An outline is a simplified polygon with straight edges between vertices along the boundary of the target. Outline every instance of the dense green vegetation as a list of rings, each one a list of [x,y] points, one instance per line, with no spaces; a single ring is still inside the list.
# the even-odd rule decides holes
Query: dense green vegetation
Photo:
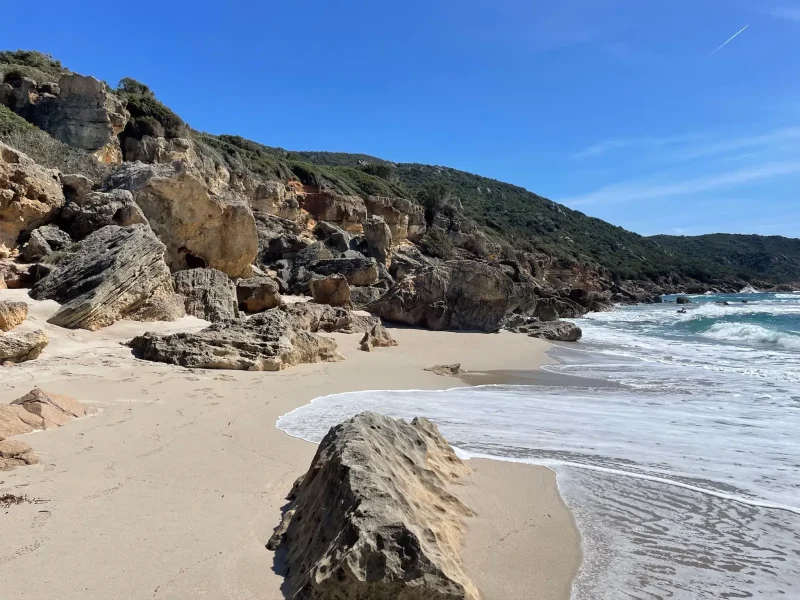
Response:
[[[173,138],[186,136],[188,128],[181,118],[157,99],[149,87],[131,78],[126,77],[121,80],[115,92],[119,96],[127,101],[127,109],[130,114],[130,118],[123,135],[140,139],[145,135]]]
[[[57,82],[60,75],[67,71],[60,62],[51,56],[35,51],[17,50],[15,51],[0,51],[0,79],[11,80],[27,77],[34,79],[38,83]]]
[[[725,234],[710,234],[698,236],[674,236],[660,235],[649,238],[664,250],[676,261],[682,262],[702,271],[697,273],[700,277],[720,274],[749,281],[800,282],[800,239],[772,236]]]

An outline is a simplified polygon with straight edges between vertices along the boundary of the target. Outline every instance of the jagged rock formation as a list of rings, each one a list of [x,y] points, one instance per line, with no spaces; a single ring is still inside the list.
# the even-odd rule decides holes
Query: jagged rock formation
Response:
[[[8,256],[12,249],[16,248],[19,237],[48,222],[64,204],[64,197],[57,171],[43,169],[24,154],[0,142],[0,258]]]
[[[346,278],[341,275],[333,275],[320,279],[312,279],[310,282],[310,289],[315,303],[340,307],[349,307],[351,304],[351,299],[350,288]]]
[[[234,278],[246,278],[252,276],[252,265],[258,253],[258,236],[252,211],[242,199],[230,193],[224,197],[214,193],[196,176],[185,170],[176,171],[174,167],[126,163],[110,179],[109,185],[113,188],[130,190],[135,200],[146,216],[152,229],[167,248],[166,262],[173,271],[199,267],[215,268]]]
[[[545,297],[541,297],[537,299],[533,315],[542,321],[553,321],[562,318],[578,318],[582,316],[586,313],[586,309],[568,298]]]
[[[572,322],[558,320],[554,321],[533,323],[518,330],[522,333],[527,333],[529,337],[540,338],[553,341],[575,342],[581,339],[582,335],[582,330]]]
[[[367,352],[372,351],[373,348],[397,346],[397,341],[393,339],[388,331],[380,324],[376,324],[371,330],[365,333],[360,343],[360,349]]]
[[[331,362],[341,360],[335,341],[310,332],[295,329],[289,316],[280,309],[272,309],[249,318],[216,324],[196,333],[180,333],[169,335],[147,333],[132,340],[128,343],[136,357],[146,360],[197,368],[263,371],[277,371],[300,363]]]
[[[132,317],[152,298],[174,296],[170,273],[164,261],[164,246],[147,227],[139,225],[130,227],[107,226],[92,234],[83,241],[80,249],[57,264],[49,274],[35,284],[30,293],[31,297],[39,300],[50,299],[63,304],[47,322],[64,327],[97,330],[125,317]],[[164,314],[160,318],[169,319],[172,314]]]
[[[300,196],[300,206],[317,219],[335,224],[345,230],[360,230],[362,224],[367,217],[367,210],[363,199],[356,196],[344,196],[322,191],[317,191]]]
[[[364,233],[366,240],[368,254],[377,260],[377,262],[385,266],[390,265],[390,261],[393,240],[391,230],[382,217],[373,215],[367,218],[363,225]]]
[[[279,283],[270,277],[262,276],[246,279],[240,279],[236,284],[236,292],[240,310],[249,313],[255,313],[260,312],[280,306],[282,302]]]
[[[0,301],[0,332],[6,332],[10,331],[19,325],[27,318],[28,312],[28,306],[25,302],[7,301]]]
[[[362,413],[330,430],[322,441],[307,473],[296,483],[291,495],[293,501],[268,545],[285,556],[287,597],[312,600],[339,599],[477,600],[480,594],[465,574],[459,555],[465,519],[472,512],[448,490],[452,482],[469,471],[430,421],[419,418],[410,423],[371,413]]]
[[[56,252],[65,250],[72,244],[73,240],[68,234],[54,226],[50,225],[45,225],[32,231],[28,242],[24,245],[20,255],[20,261],[32,263],[37,262],[50,255]]]
[[[237,288],[226,274],[215,269],[205,268],[200,268],[176,272],[173,278],[176,293],[184,297],[184,305],[186,314],[212,322],[216,322],[239,318],[237,294]]]
[[[407,240],[417,242],[421,240],[427,229],[423,207],[409,200],[402,198],[390,198],[374,196],[368,196],[365,202],[369,215],[383,218],[385,222],[389,227],[394,243],[399,243]]]
[[[49,338],[45,332],[41,330],[37,330],[32,332],[18,332],[0,333],[0,365],[5,364],[14,364],[31,360],[38,358],[49,342]]]
[[[28,433],[35,430],[49,429],[61,426],[74,418],[85,416],[87,412],[85,407],[75,399],[65,396],[44,391],[35,387],[31,392],[7,405],[0,405],[0,471],[20,466],[38,463],[38,458],[29,446],[17,440],[4,439],[13,436]]]
[[[485,263],[461,260],[446,263],[403,278],[378,300],[369,306],[368,310],[386,320],[437,330],[475,330],[489,332],[498,330],[504,317],[512,312],[529,313],[534,309],[536,301],[534,284],[524,280],[516,281],[502,270]]]
[[[366,310],[369,305],[379,299],[383,295],[384,290],[374,287],[362,287],[350,286],[350,297],[353,308],[357,310]]]
[[[134,201],[131,192],[127,190],[112,190],[108,192],[90,192],[77,196],[66,203],[60,214],[60,218],[65,228],[75,240],[81,240],[103,227],[110,225],[125,226],[140,224],[149,224],[141,209]]]
[[[327,276],[338,274],[342,275],[346,278],[349,285],[354,286],[369,286],[378,282],[379,276],[377,262],[372,258],[330,258],[326,259],[319,259],[309,264],[308,269],[318,275]]]

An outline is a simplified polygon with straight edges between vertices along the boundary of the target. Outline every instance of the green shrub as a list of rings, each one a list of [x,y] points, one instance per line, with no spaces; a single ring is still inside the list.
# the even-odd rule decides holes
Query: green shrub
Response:
[[[15,51],[0,51],[0,79],[9,81],[23,77],[28,77],[40,83],[48,81],[57,81],[61,74],[67,72],[60,62],[47,55],[36,51],[19,50]]]
[[[149,87],[131,78],[123,78],[114,92],[127,101],[127,108],[131,116],[123,136],[141,139],[142,131],[153,131],[152,121],[158,122],[164,132],[164,136],[169,138],[182,137],[188,135],[188,127],[180,117],[157,99]]]
[[[452,241],[447,233],[438,227],[428,229],[421,241],[420,245],[423,252],[428,255],[445,260],[452,258],[454,250]]]

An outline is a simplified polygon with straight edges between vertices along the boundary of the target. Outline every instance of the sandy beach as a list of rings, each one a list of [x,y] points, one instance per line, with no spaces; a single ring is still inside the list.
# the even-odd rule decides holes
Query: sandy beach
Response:
[[[190,316],[174,323],[119,322],[99,332],[71,331],[50,326],[44,321],[58,308],[54,302],[31,302],[23,290],[2,290],[0,300],[27,300],[32,310],[21,330],[45,328],[52,341],[40,359],[0,370],[0,403],[8,403],[37,387],[74,397],[98,412],[60,428],[23,436],[42,460],[37,465],[0,473],[0,493],[23,494],[43,502],[8,507],[0,515],[0,578],[3,598],[83,600],[196,598],[279,599],[282,579],[272,571],[273,554],[263,547],[280,518],[280,509],[294,480],[306,470],[317,446],[288,436],[275,427],[276,418],[318,396],[339,392],[374,389],[444,389],[466,384],[458,379],[437,376],[424,368],[458,361],[466,371],[531,371],[545,361],[546,342],[508,333],[495,335],[391,329],[400,346],[365,353],[358,350],[359,335],[333,334],[346,361],[299,366],[277,373],[193,370],[136,360],[121,343],[146,330],[173,331],[199,329],[207,324]],[[580,541],[571,516],[558,495],[554,474],[545,468],[474,459],[473,474],[454,491],[477,513],[470,521],[463,556],[469,575],[487,599],[567,599],[580,559]]]

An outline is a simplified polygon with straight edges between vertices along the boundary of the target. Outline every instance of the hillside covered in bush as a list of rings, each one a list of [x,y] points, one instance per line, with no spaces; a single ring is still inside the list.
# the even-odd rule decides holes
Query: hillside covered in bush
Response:
[[[648,238],[568,208],[515,185],[445,167],[417,164],[397,164],[363,154],[293,151],[267,146],[236,135],[213,135],[192,129],[180,116],[160,102],[148,86],[129,78],[123,78],[116,87],[109,86],[117,97],[125,102],[130,118],[119,136],[124,153],[127,138],[189,138],[200,155],[235,172],[251,174],[265,180],[293,181],[341,195],[403,197],[438,211],[446,208],[475,222],[504,257],[512,258],[520,252],[545,257],[564,268],[585,267],[594,269],[610,281],[634,280],[670,289],[680,289],[695,280],[707,285],[749,283],[765,286],[800,281],[800,241],[786,238],[719,234],[695,237],[656,236]],[[88,153],[54,139],[0,102],[0,139],[25,152],[42,165],[66,172],[84,173],[95,179],[102,178],[105,166],[96,164]],[[0,51],[0,80],[18,82],[24,78],[55,83],[68,70],[56,59],[34,51]],[[450,251],[436,240],[428,240],[428,246],[446,254]]]

